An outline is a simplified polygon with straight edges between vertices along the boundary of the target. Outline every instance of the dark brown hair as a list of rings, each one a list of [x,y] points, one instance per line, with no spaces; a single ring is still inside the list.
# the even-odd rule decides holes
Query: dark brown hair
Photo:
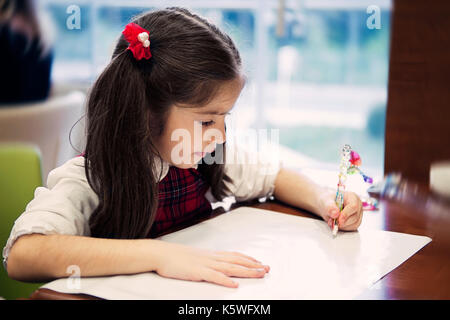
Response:
[[[134,18],[133,22],[149,31],[150,36],[152,59],[136,61],[123,36],[119,38],[110,63],[95,82],[89,96],[87,110],[87,140],[85,152],[85,169],[88,182],[98,196],[99,204],[92,214],[89,221],[92,236],[108,238],[147,238],[155,218],[158,204],[158,184],[161,177],[155,176],[155,156],[162,160],[155,146],[156,138],[162,134],[171,106],[177,104],[199,107],[209,103],[224,82],[236,79],[241,75],[241,61],[240,56],[231,38],[204,19],[183,8],[174,7],[144,13]],[[209,165],[202,163],[197,167],[211,187],[212,194],[220,201],[228,191],[223,180],[231,181],[223,172],[223,164],[214,163]]]

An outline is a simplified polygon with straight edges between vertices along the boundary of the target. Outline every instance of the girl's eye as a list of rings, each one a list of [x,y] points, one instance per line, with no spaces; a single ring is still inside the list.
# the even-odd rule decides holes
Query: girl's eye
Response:
[[[210,126],[214,124],[215,122],[211,120],[212,121],[201,122],[202,126]]]

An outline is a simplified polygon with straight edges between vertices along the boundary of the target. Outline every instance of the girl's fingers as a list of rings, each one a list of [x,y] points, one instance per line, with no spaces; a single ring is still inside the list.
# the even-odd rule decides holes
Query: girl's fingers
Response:
[[[266,274],[266,270],[263,268],[254,269],[256,268],[249,268],[242,266],[230,263],[224,262],[216,262],[210,267],[219,272],[221,272],[227,276],[231,276],[245,278],[261,278]]]
[[[349,192],[344,194],[344,207],[341,213],[340,213],[338,221],[339,225],[339,229],[348,231],[352,230],[356,230],[359,225],[360,225],[362,217],[362,203],[358,196],[355,193]]]
[[[328,227],[329,225],[330,229],[334,228],[332,227],[333,223],[333,219],[331,218],[329,218],[328,223]]]
[[[233,280],[222,273],[212,269],[206,268],[204,271],[204,281],[205,281],[232,288],[236,288],[238,287],[238,283],[234,281]]]
[[[329,201],[326,205],[325,209],[326,213],[326,218],[330,217],[331,218],[337,218],[339,214],[339,210],[335,202],[331,200],[329,200]]]
[[[351,193],[346,193],[345,201],[344,203],[344,207],[339,217],[339,223],[345,226],[347,219],[348,221],[351,216],[359,214],[358,213],[362,208],[362,203],[358,196],[355,195],[357,194]]]
[[[343,209],[339,216],[339,223],[341,224],[345,224],[346,221],[352,216],[358,213],[358,207],[357,203],[348,203]]]
[[[238,252],[232,251],[217,251],[216,253],[227,256],[238,256],[252,261],[257,263],[261,263],[261,262],[252,257],[246,255]]]
[[[348,228],[348,230],[357,230],[360,225],[362,221],[363,212],[361,209],[361,211],[358,215],[358,219],[352,224],[345,228]]]
[[[256,262],[258,260],[252,259],[252,260],[245,257],[246,256],[237,255],[223,254],[223,253],[218,257],[221,260],[219,261],[235,264],[241,265],[250,268],[264,268],[268,271],[270,269],[269,266],[268,266],[263,265],[260,261]]]
[[[340,225],[339,229],[347,231],[354,230],[355,230],[354,227],[355,226],[357,225],[359,218],[357,214],[353,215],[347,220],[342,224]]]
[[[246,259],[255,263],[258,263],[262,265],[262,262],[257,260],[254,258],[242,253],[234,251],[217,251],[216,253],[220,254],[224,256],[235,258],[241,258]]]

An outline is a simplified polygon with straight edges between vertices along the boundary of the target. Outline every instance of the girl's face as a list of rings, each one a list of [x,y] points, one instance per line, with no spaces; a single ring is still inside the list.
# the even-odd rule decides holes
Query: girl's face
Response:
[[[192,107],[172,106],[163,132],[156,143],[159,152],[164,160],[177,167],[185,169],[193,167],[197,163],[205,156],[205,153],[209,153],[215,150],[216,144],[220,144],[224,143],[226,139],[225,130],[225,117],[233,107],[241,92],[245,84],[245,80],[242,77],[228,82],[222,86],[214,99],[208,104],[202,107]]]

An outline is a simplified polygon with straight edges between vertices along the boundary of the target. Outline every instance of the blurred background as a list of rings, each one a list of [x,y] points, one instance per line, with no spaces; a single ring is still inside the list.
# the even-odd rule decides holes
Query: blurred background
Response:
[[[391,20],[391,0],[185,0],[181,1],[119,0],[0,0],[0,76],[0,203],[9,208],[0,206],[1,212],[11,212],[10,223],[5,223],[2,237],[7,237],[12,223],[33,196],[35,188],[40,185],[46,185],[48,173],[68,160],[82,153],[84,146],[84,115],[86,98],[91,86],[110,60],[115,43],[127,23],[136,15],[144,11],[174,6],[185,7],[207,18],[231,36],[240,51],[248,81],[227,123],[227,139],[235,130],[256,129],[267,129],[267,140],[276,144],[277,151],[271,153],[283,161],[285,167],[301,170],[317,182],[336,187],[341,146],[348,143],[362,156],[362,170],[376,181],[382,180],[384,173],[385,127]],[[348,189],[364,194],[368,186],[358,174],[348,180]],[[271,141],[271,129],[277,130],[278,141]]]
[[[248,81],[227,124],[229,129],[278,129],[277,154],[287,167],[300,169],[327,184],[335,186],[341,146],[349,143],[362,157],[365,172],[376,178],[383,175],[385,110],[386,106],[391,4],[389,0],[186,0],[180,1],[118,0],[0,0],[0,124],[0,211],[3,219],[0,228],[0,241],[4,246],[14,222],[32,198],[37,186],[46,186],[48,172],[84,151],[84,111],[87,94],[94,81],[109,62],[115,42],[130,19],[143,11],[173,6],[185,7],[207,18],[230,35],[240,51]],[[29,296],[40,284],[19,284],[8,277],[3,267],[0,273],[0,296],[9,299]],[[378,27],[372,28],[368,22],[374,12],[368,9],[375,4]],[[323,174],[328,169],[331,175]]]
[[[84,135],[84,106],[89,89],[109,61],[116,41],[124,27],[133,16],[144,11],[174,6],[185,7],[207,18],[230,35],[240,51],[248,81],[227,124],[231,129],[276,129],[279,134],[279,157],[287,167],[301,170],[319,183],[336,187],[341,147],[349,143],[362,157],[362,170],[374,179],[372,193],[410,202],[420,213],[433,212],[423,220],[428,229],[431,221],[447,235],[448,227],[437,218],[448,216],[448,207],[442,210],[428,196],[418,197],[419,185],[410,182],[416,181],[450,198],[450,107],[450,83],[449,2],[441,0],[434,7],[420,0],[157,0],[0,0],[0,146],[0,242],[5,244],[15,220],[32,198],[36,187],[46,184],[48,172],[83,151]],[[0,296],[11,298],[28,296],[38,285],[23,287],[23,292],[7,277],[4,267],[0,272]],[[358,174],[348,180],[347,188],[365,195],[369,186]],[[386,227],[398,211],[386,217],[378,215]],[[403,229],[416,232],[417,221],[415,216],[411,229]],[[364,219],[378,219],[376,214]]]
[[[383,176],[384,142],[384,124],[387,90],[391,1],[332,0],[297,0],[293,1],[273,0],[203,0],[163,1],[95,0],[83,1],[37,0],[38,10],[47,17],[53,27],[54,59],[52,73],[52,82],[86,91],[109,61],[115,41],[131,18],[142,11],[178,5],[189,8],[206,17],[230,34],[240,50],[249,81],[237,104],[230,121],[238,128],[279,128],[279,138],[284,154],[288,154],[289,166],[336,169],[339,161],[339,150],[346,142],[361,154],[366,172],[375,177]],[[377,5],[380,10],[380,28],[369,29],[367,22],[372,12],[367,13],[368,5]],[[80,17],[78,27],[73,17],[78,12]],[[72,26],[68,27],[68,18]]]

